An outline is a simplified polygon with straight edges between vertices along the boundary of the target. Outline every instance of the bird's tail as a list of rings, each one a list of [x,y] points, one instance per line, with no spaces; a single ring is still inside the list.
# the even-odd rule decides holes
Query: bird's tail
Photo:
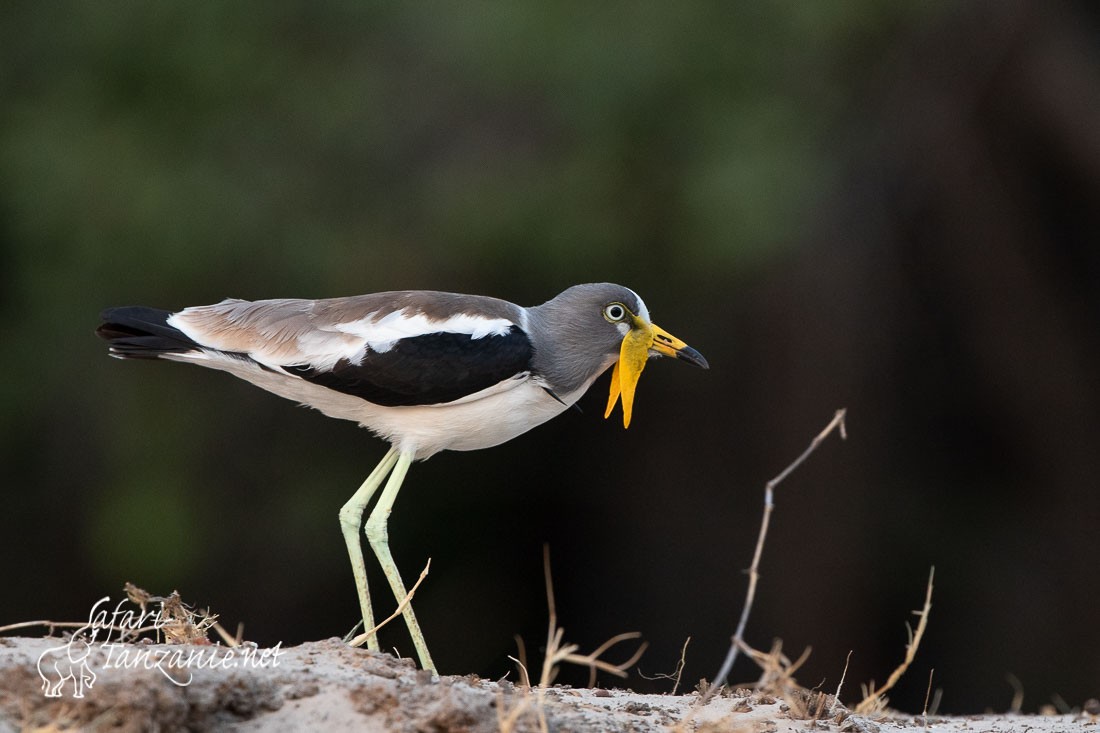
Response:
[[[169,311],[139,306],[109,308],[101,314],[102,323],[96,330],[96,334],[108,341],[111,355],[120,358],[133,358],[154,359],[168,353],[183,353],[200,349],[199,345],[178,329],[168,324],[167,319],[173,314]]]

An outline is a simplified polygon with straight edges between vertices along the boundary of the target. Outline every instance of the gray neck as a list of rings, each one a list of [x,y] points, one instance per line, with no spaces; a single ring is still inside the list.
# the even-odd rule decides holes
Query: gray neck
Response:
[[[574,392],[585,387],[615,362],[617,355],[609,352],[605,345],[598,342],[581,321],[576,318],[576,312],[557,300],[552,300],[539,306],[527,309],[529,334],[534,348],[532,363],[535,373],[545,379],[551,388],[560,396]]]

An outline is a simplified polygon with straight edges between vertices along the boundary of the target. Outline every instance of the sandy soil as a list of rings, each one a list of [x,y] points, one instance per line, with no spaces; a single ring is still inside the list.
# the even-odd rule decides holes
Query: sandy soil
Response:
[[[377,731],[450,731],[539,730],[541,714],[552,731],[656,731],[660,730],[781,732],[810,730],[882,733],[898,730],[1046,733],[1100,730],[1097,716],[989,716],[924,720],[901,716],[873,719],[851,715],[828,696],[782,701],[744,689],[717,696],[701,707],[698,693],[678,696],[642,695],[623,690],[550,688],[541,696],[507,682],[484,681],[473,676],[434,679],[407,660],[346,646],[337,639],[266,650],[251,647],[229,653],[221,646],[134,644],[68,646],[59,638],[0,638],[0,732],[49,729],[293,731],[311,729]]]

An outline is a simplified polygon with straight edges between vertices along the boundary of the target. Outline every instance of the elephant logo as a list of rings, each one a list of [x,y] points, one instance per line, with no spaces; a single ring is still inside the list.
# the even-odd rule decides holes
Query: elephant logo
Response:
[[[45,696],[54,698],[62,697],[62,690],[66,681],[71,680],[73,684],[72,698],[83,698],[85,689],[90,689],[96,680],[96,675],[88,661],[92,651],[92,645],[99,630],[93,629],[88,639],[83,638],[78,631],[67,643],[46,649],[39,657],[37,666]]]

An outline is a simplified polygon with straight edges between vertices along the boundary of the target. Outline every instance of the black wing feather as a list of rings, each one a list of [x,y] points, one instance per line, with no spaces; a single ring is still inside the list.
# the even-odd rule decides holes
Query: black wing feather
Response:
[[[198,344],[177,329],[167,324],[167,319],[172,315],[171,311],[140,306],[109,308],[101,314],[102,323],[95,332],[110,343],[111,353],[122,358],[158,358],[161,354],[187,352],[200,348]]]
[[[467,334],[444,332],[399,339],[389,351],[368,353],[359,365],[342,359],[332,370],[317,370],[308,365],[282,367],[285,371],[322,386],[384,406],[405,406],[446,403],[480,391],[529,370],[533,349],[527,334],[513,325],[506,334],[474,338]]]

